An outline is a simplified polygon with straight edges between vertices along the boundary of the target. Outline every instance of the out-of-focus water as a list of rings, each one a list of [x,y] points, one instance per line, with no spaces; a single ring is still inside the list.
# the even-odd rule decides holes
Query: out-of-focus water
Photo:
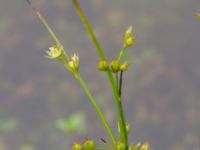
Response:
[[[164,1],[154,0],[150,1],[136,0],[128,0],[124,1],[118,0],[89,0],[80,2],[105,51],[109,60],[116,58],[122,45],[124,32],[129,25],[133,25],[137,41],[137,45],[127,50],[127,58],[130,62],[130,71],[124,74],[123,99],[127,120],[133,127],[129,142],[134,143],[145,141],[149,142],[155,150],[200,150],[200,140],[200,99],[200,69],[199,64],[200,48],[200,24],[195,17],[196,11],[200,10],[200,2],[193,0],[174,0]],[[78,83],[70,73],[58,62],[53,62],[44,57],[46,49],[55,44],[46,30],[25,1],[0,0],[0,125],[0,150],[69,150],[72,142],[81,142],[88,138],[93,138],[98,144],[102,144],[100,138],[108,139],[104,129],[98,117]],[[69,53],[76,51],[80,56],[81,60],[80,71],[104,112],[115,133],[117,133],[116,111],[112,93],[106,77],[95,69],[99,58],[70,0],[49,1],[45,0],[40,1],[32,0],[33,4],[40,10],[58,36]],[[80,117],[78,121],[85,122],[86,130],[83,124],[80,132],[59,129],[56,123],[60,118],[70,122],[69,116],[75,113]]]

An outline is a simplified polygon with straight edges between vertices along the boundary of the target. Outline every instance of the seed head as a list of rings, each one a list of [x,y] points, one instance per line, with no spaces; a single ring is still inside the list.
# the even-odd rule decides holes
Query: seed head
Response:
[[[100,62],[99,60],[99,64],[97,68],[97,69],[101,71],[107,71],[109,68],[108,62],[105,60],[101,60]]]
[[[120,70],[120,62],[116,60],[112,60],[114,61],[111,61],[110,66],[112,72],[114,73],[118,73]]]
[[[96,145],[93,140],[87,140],[84,144],[84,150],[96,150]]]
[[[74,143],[72,147],[72,150],[83,150],[83,148],[82,148],[81,144],[78,143]]]

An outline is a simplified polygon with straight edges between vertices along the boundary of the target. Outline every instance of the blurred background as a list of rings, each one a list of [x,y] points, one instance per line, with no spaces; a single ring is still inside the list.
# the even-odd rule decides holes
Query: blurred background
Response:
[[[200,22],[196,20],[195,14],[200,8],[200,2],[196,0],[170,0],[166,1],[154,0],[85,0],[80,3],[101,43],[109,60],[117,58],[122,45],[124,32],[129,25],[133,25],[137,41],[135,46],[127,50],[126,58],[130,64],[130,71],[124,74],[123,98],[125,113],[132,128],[130,136],[130,143],[149,142],[155,150],[200,150],[200,58]],[[104,145],[99,138],[109,139],[96,113],[79,84],[69,72],[58,62],[47,59],[44,56],[49,47],[55,44],[44,27],[35,15],[25,0],[0,0],[0,150],[69,150],[73,142],[82,142],[87,138],[93,138],[99,145]],[[80,55],[81,62],[80,71],[100,106],[103,110],[116,135],[117,135],[116,109],[111,89],[106,76],[96,70],[99,58],[70,0],[32,0],[33,5],[40,10],[55,32],[69,53],[76,52]]]

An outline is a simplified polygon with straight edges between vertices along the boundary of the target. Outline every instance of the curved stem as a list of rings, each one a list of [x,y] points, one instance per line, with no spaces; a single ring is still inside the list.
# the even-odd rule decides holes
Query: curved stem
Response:
[[[126,48],[123,47],[121,50],[119,55],[118,59],[119,63],[120,61],[123,56],[126,49]]]
[[[103,124],[107,131],[107,132],[111,139],[113,144],[116,145],[116,140],[106,120],[104,116],[96,102],[88,88],[83,80],[79,74],[77,74],[76,77],[77,79],[80,83],[88,97],[94,108],[98,114]]]
[[[53,31],[51,27],[50,27],[48,23],[39,11],[34,7],[30,1],[31,0],[26,0],[27,2],[31,7],[34,12],[40,20],[47,30],[51,36],[58,46],[61,46],[61,49],[64,55],[66,60],[69,61],[69,56],[65,50],[62,46],[61,43],[56,35]]]
[[[77,1],[78,0],[72,0],[73,3],[80,17],[86,28],[87,29],[90,36],[94,44],[95,45],[99,55],[100,56],[102,60],[106,60],[106,58],[100,45],[90,25],[87,19],[84,14],[84,13],[81,8]]]

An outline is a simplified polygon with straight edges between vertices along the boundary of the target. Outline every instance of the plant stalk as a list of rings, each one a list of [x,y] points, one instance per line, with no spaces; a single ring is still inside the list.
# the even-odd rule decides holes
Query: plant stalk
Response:
[[[107,73],[110,83],[111,84],[114,95],[116,102],[118,110],[118,117],[120,125],[121,130],[120,131],[122,135],[121,140],[121,142],[125,143],[126,147],[126,150],[128,150],[128,137],[126,131],[126,126],[124,114],[123,109],[122,102],[121,104],[121,99],[118,92],[117,84],[114,80],[112,73],[108,70]],[[98,53],[102,60],[106,60],[106,58],[102,49],[92,29],[79,4],[77,1],[78,0],[72,0],[73,3],[78,13],[90,36],[96,48]]]
[[[103,124],[106,129],[108,134],[111,139],[113,144],[116,145],[116,140],[113,133],[112,132],[102,112],[101,111],[101,110],[97,104],[90,91],[83,80],[79,74],[77,74],[76,77],[77,79],[80,83],[88,97],[94,108],[98,114]]]

